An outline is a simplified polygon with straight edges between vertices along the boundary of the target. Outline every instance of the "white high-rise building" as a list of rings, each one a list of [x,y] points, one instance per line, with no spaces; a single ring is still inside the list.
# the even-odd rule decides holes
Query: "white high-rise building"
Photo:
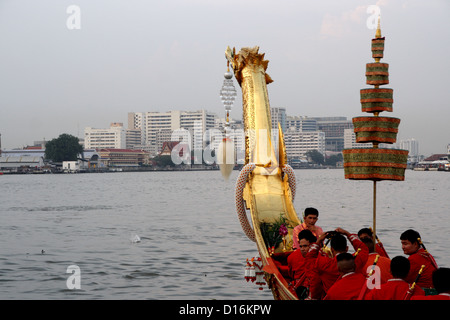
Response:
[[[105,129],[86,127],[84,131],[85,135],[84,140],[85,149],[107,148],[122,149],[126,149],[126,130],[123,126],[123,123],[111,123],[110,128]]]
[[[126,132],[126,148],[129,149],[142,149],[142,143],[141,130],[139,129],[127,129]]]
[[[187,135],[190,139],[189,143],[191,150],[198,149],[202,149],[208,144],[204,137],[207,130],[214,128],[215,114],[209,112],[205,110],[197,111],[179,111],[157,112],[141,112],[135,113],[131,111],[128,115],[128,129],[140,129],[142,136],[142,144],[154,155],[158,154],[161,150],[163,143],[174,139],[181,140],[185,140]]]
[[[294,128],[299,131],[318,131],[318,127],[317,120],[315,119],[304,116],[287,116],[286,121],[286,125],[288,129],[290,128]]]
[[[146,120],[145,113],[139,112],[141,113],[128,113],[128,129],[131,130],[140,130],[140,145],[142,146],[146,145],[146,139],[145,132],[141,129],[146,127]]]
[[[354,129],[344,129],[344,149],[361,148],[372,148],[372,143],[357,143],[356,140],[356,135],[354,131]]]
[[[418,141],[413,138],[409,139],[400,140],[399,144],[399,148],[405,150],[409,150],[408,157],[411,161],[418,161],[419,159],[419,145]]]
[[[298,159],[305,158],[307,151],[318,150],[321,154],[325,154],[325,133],[320,131],[298,131],[291,127],[284,135],[285,139],[286,152],[289,159]]]
[[[278,124],[279,122],[283,133],[285,132],[287,128],[286,123],[286,109],[284,108],[278,108],[274,107],[272,108],[271,109],[271,113],[272,129],[278,131]]]

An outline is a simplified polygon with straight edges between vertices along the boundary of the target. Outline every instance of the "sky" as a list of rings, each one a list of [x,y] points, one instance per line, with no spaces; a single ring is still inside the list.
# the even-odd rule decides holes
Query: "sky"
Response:
[[[0,0],[0,131],[3,149],[23,147],[40,140],[50,140],[66,133],[82,138],[85,127],[106,128],[113,122],[123,122],[126,127],[128,112],[183,110],[190,111],[205,109],[222,117],[225,113],[219,95],[226,70],[225,48],[259,47],[269,61],[267,72],[275,82],[268,85],[270,107],[285,107],[288,116],[344,116],[348,118],[370,115],[361,111],[359,89],[373,87],[365,84],[365,64],[372,62],[370,47],[375,31],[372,27],[375,15],[369,8],[379,8],[381,17],[381,33],[386,37],[384,57],[381,62],[389,63],[390,83],[384,87],[394,89],[393,112],[384,112],[379,115],[400,118],[398,140],[415,138],[419,143],[419,152],[426,156],[436,153],[446,153],[450,138],[450,90],[448,86],[450,67],[450,1],[444,0],[329,0],[313,1],[291,0],[231,0],[225,1],[183,0]],[[242,102],[240,86],[234,81],[238,94],[231,113],[232,118],[242,118]]]

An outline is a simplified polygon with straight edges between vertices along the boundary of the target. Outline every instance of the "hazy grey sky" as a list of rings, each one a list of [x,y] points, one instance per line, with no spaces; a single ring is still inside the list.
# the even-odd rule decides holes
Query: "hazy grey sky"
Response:
[[[359,89],[371,87],[365,84],[365,64],[372,61],[370,44],[375,32],[366,26],[372,14],[367,12],[368,5],[378,5],[381,10],[382,35],[386,37],[384,62],[390,64],[390,84],[383,87],[394,88],[394,108],[392,113],[385,112],[380,115],[400,118],[399,139],[414,138],[419,140],[421,154],[444,153],[450,140],[450,92],[448,85],[450,66],[450,0],[370,0],[333,0],[311,1],[289,0],[230,0],[226,1],[188,0],[0,0],[0,130],[3,148],[21,147],[43,139],[50,140],[65,132],[82,138],[85,127],[107,128],[111,122],[127,122],[127,112],[207,109],[222,116],[224,112],[219,97],[226,65],[224,53],[227,46],[239,48],[258,45],[270,62],[267,72],[275,81],[268,86],[271,107],[286,107],[287,115],[363,117],[359,100]],[[67,22],[73,16],[66,10],[71,4],[80,7],[80,29],[68,29]],[[232,118],[241,117],[241,90],[235,82],[239,94],[231,114]]]

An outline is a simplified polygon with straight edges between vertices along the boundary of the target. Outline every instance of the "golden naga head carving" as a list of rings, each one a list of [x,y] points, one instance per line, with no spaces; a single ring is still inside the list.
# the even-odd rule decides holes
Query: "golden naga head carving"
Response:
[[[242,48],[236,55],[235,48],[232,49],[228,46],[225,52],[226,58],[234,71],[235,77],[239,84],[241,86],[242,78],[242,71],[246,68],[250,68],[256,71],[262,71],[265,75],[266,84],[273,82],[270,76],[265,72],[268,66],[269,61],[264,59],[264,53],[260,54],[259,52],[259,45],[252,48],[246,47]]]

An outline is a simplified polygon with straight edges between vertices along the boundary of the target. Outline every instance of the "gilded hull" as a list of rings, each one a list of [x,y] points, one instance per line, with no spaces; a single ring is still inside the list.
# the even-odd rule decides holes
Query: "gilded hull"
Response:
[[[269,176],[259,173],[256,167],[254,172],[249,178],[244,191],[244,196],[245,202],[250,213],[258,251],[261,257],[263,262],[266,280],[273,293],[275,299],[296,299],[296,296],[276,265],[269,252],[268,247],[263,237],[261,230],[261,223],[266,222],[270,223],[274,221],[282,215],[287,220],[293,222],[289,228],[291,234],[293,229],[299,222],[292,203],[291,194],[287,181],[283,181],[279,174]],[[275,253],[282,252],[283,248],[281,243],[275,250]]]

